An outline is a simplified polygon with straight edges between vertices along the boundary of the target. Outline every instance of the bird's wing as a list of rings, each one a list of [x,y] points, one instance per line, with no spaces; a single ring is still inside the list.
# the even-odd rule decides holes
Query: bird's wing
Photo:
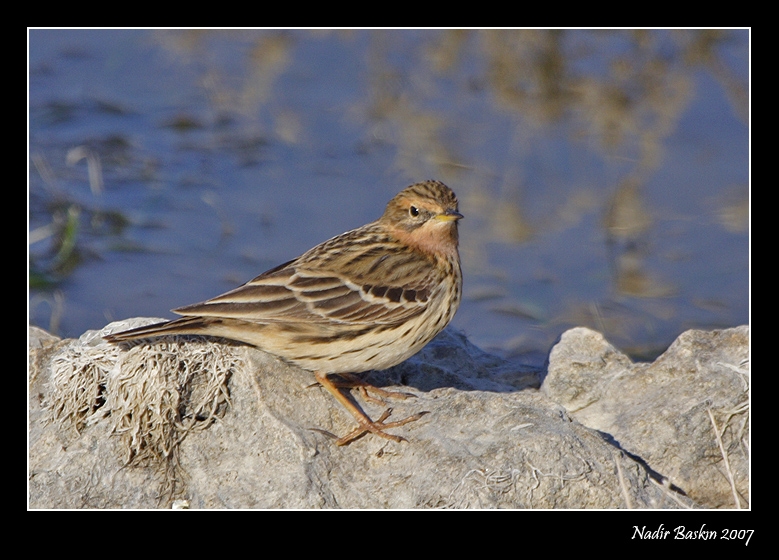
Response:
[[[236,289],[205,302],[175,309],[174,312],[187,316],[223,317],[261,323],[288,322],[371,324],[389,324],[406,320],[423,312],[426,308],[436,285],[429,257],[416,251],[406,250],[388,252],[388,248],[373,244],[369,250],[350,248],[348,239],[334,238],[298,258],[266,272]]]

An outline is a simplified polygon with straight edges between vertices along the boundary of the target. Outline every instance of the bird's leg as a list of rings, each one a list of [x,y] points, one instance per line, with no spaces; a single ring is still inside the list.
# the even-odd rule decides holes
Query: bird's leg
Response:
[[[326,374],[315,372],[315,377],[318,383],[334,396],[352,415],[358,423],[359,427],[335,442],[340,446],[346,445],[368,432],[383,438],[398,442],[407,441],[402,437],[386,433],[386,429],[398,427],[421,418],[426,412],[422,412],[399,421],[387,423],[384,422],[391,415],[392,409],[387,409],[377,421],[373,421],[339,390],[338,385],[329,380]]]

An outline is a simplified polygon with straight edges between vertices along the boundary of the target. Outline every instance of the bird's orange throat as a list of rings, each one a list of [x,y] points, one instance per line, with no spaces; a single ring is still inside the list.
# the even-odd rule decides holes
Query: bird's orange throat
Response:
[[[451,222],[445,223],[430,221],[415,229],[410,231],[399,228],[393,228],[393,234],[403,243],[434,257],[445,258],[456,258],[458,254],[458,231],[456,223]]]

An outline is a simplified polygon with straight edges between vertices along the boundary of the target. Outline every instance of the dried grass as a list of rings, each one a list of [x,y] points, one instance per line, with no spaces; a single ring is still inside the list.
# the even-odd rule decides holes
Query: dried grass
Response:
[[[731,448],[740,449],[744,455],[747,465],[750,459],[749,454],[750,450],[748,427],[750,420],[750,413],[749,398],[743,402],[729,410],[717,410],[717,412],[725,417],[721,427],[717,423],[712,407],[708,407],[707,411],[717,444],[723,461],[723,465],[730,487],[735,509],[742,509],[742,499],[746,500],[749,508],[748,501],[740,493],[729,457]],[[739,367],[728,364],[718,363],[721,365],[725,365],[740,376],[744,385],[744,390],[748,395],[750,387],[750,380],[749,359],[740,362]],[[734,428],[730,423],[735,419],[742,419],[740,427]],[[727,441],[723,440],[727,436]]]
[[[175,449],[188,433],[205,429],[222,414],[229,404],[228,380],[240,363],[238,353],[231,347],[198,337],[165,337],[132,346],[101,343],[93,346],[76,344],[68,346],[52,360],[52,375],[46,402],[50,412],[50,420],[79,431],[105,418],[111,423],[112,432],[121,438],[121,451],[126,464],[142,462],[162,463],[174,458]]]

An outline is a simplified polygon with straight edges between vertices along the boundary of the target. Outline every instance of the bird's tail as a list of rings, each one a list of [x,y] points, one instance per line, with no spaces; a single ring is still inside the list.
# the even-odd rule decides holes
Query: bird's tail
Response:
[[[114,343],[161,336],[172,335],[182,335],[187,334],[191,335],[204,334],[204,329],[206,326],[205,318],[193,316],[194,317],[184,317],[179,319],[157,323],[107,335],[103,339]]]

